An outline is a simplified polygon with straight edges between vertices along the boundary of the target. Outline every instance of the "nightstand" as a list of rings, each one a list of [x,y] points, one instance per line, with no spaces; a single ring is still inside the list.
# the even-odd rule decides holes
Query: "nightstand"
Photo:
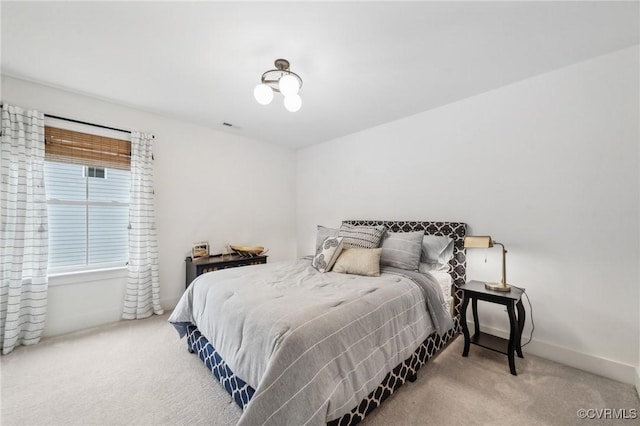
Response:
[[[462,356],[467,358],[471,343],[504,354],[508,356],[510,371],[512,375],[517,375],[515,365],[515,351],[519,357],[523,358],[521,346],[521,337],[526,317],[521,298],[524,292],[521,288],[511,287],[511,292],[502,292],[485,289],[484,282],[476,281],[470,281],[460,287],[463,292],[463,303],[461,309],[461,324],[465,342]],[[477,300],[481,300],[506,306],[510,324],[510,334],[508,340],[479,331],[480,327],[477,310]],[[474,335],[470,338],[466,317],[469,301],[471,299],[474,322]],[[515,311],[517,308],[517,317]]]
[[[226,255],[214,255],[201,258],[197,258],[194,260],[190,257],[185,258],[186,266],[186,288],[198,276],[204,273],[224,269],[250,265],[264,264],[267,263],[267,256],[242,257],[242,256],[235,254],[228,254]]]

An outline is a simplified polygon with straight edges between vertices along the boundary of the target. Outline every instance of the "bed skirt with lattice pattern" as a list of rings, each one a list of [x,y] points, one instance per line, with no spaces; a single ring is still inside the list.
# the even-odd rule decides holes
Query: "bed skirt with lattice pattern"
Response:
[[[337,419],[327,422],[330,426],[354,425],[360,422],[367,415],[378,406],[406,381],[415,379],[418,370],[456,336],[459,321],[455,321],[455,327],[443,336],[436,333],[431,334],[416,350],[410,357],[387,374],[379,386],[348,413]],[[244,409],[251,399],[255,391],[251,386],[235,375],[216,350],[194,325],[188,325],[187,330],[187,341],[189,351],[197,354],[239,406]]]

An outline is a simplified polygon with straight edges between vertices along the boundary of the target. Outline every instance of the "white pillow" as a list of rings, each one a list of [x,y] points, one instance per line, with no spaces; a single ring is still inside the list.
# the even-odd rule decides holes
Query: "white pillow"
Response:
[[[312,266],[320,272],[322,273],[330,271],[342,251],[343,247],[342,237],[327,237],[322,244],[318,247],[317,252],[312,261]]]
[[[422,242],[422,249],[419,270],[421,272],[438,271],[449,272],[450,268],[449,262],[453,258],[454,246],[454,242],[452,238],[444,236],[424,235]]]
[[[419,272],[423,273],[432,272],[440,272],[451,273],[451,265],[447,263],[448,264],[432,263],[419,263],[419,269],[418,267]]]

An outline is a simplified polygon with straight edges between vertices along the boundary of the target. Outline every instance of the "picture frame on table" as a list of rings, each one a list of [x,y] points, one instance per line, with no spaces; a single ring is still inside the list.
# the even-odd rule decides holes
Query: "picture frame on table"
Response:
[[[208,242],[198,242],[193,244],[192,249],[191,257],[194,259],[204,257],[208,257],[209,255],[209,246]]]

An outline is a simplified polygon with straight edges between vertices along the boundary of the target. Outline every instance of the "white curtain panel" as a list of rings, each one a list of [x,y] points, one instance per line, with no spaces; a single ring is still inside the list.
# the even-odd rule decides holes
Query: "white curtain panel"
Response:
[[[123,319],[139,319],[148,317],[153,314],[162,315],[163,311],[160,304],[157,237],[155,224],[152,151],[153,145],[153,135],[140,132],[132,132],[131,143],[131,182],[130,205],[128,281],[123,310]]]
[[[45,324],[48,283],[47,273],[48,253],[48,235],[47,208],[44,177],[44,118],[41,112],[24,110],[16,106],[3,105],[1,112],[1,136],[0,161],[1,165],[0,190],[0,342],[3,355],[9,353],[17,346],[35,344],[39,342]]]

